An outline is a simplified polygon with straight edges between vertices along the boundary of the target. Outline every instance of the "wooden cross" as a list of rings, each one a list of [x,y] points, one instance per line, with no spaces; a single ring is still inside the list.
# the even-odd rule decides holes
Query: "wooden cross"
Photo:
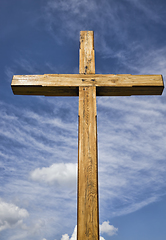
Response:
[[[77,214],[77,240],[99,240],[99,218],[98,195],[98,169],[97,146],[97,121],[96,100],[96,96],[119,96],[142,95],[161,95],[164,88],[162,76],[160,75],[134,75],[126,74],[122,75],[106,74],[95,74],[94,36],[93,31],[81,31],[80,34],[79,74],[55,74],[33,75],[14,75],[13,77],[11,86],[14,94],[25,95],[65,96],[79,96],[79,121],[78,144],[78,169]]]

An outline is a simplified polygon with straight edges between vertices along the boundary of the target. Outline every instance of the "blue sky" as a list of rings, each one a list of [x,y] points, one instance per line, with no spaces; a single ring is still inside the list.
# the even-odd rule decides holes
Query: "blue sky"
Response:
[[[14,96],[10,86],[13,74],[78,73],[79,34],[81,30],[94,30],[96,61],[96,73],[131,74],[162,74],[165,79],[166,72],[166,2],[162,0],[80,0],[0,0],[0,7],[0,114],[0,213],[0,240],[75,240],[76,230],[76,194],[77,160],[78,106],[78,97],[70,97]],[[102,97],[97,97],[98,125],[99,181],[100,226],[101,240],[165,240],[166,232],[165,224],[166,214],[166,103],[166,96],[164,91],[162,96]]]

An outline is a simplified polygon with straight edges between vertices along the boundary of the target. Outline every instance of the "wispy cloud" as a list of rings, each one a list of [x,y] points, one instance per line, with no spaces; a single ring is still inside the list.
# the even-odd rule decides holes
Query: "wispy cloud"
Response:
[[[82,30],[94,30],[95,34],[95,47],[97,54],[100,54],[100,57],[109,59],[110,67],[106,66],[99,66],[97,70],[99,73],[103,71],[108,72],[108,67],[112,73],[149,74],[153,74],[157,73],[165,75],[165,54],[166,50],[164,45],[160,45],[156,40],[155,34],[159,34],[156,29],[158,29],[158,23],[165,24],[165,22],[162,18],[162,11],[161,7],[154,3],[150,4],[143,1],[134,1],[128,0],[115,2],[103,0],[99,5],[97,0],[92,0],[90,3],[85,0],[81,1],[76,0],[60,1],[49,0],[41,9],[42,14],[38,19],[39,22],[43,17],[47,27],[46,29],[56,38],[56,45],[58,42],[62,45],[65,41],[62,39],[70,38],[75,42],[79,42],[79,32]],[[12,76],[12,73],[19,74],[33,74],[57,72],[61,73],[72,71],[66,67],[64,71],[62,64],[61,66],[54,65],[48,60],[44,60],[43,64],[35,62],[32,50],[28,50],[32,52],[17,54],[14,61],[13,66],[6,66],[5,72],[10,80]],[[146,31],[149,26],[154,31]],[[161,39],[162,37],[162,30],[159,29]],[[76,74],[77,70],[73,68],[73,72]],[[34,21],[37,24],[36,18]]]
[[[39,223],[44,221],[47,231],[45,231],[45,237],[50,232],[57,232],[62,229],[64,224],[68,225],[68,222],[73,222],[66,220],[69,218],[75,219],[76,205],[76,173],[77,151],[77,113],[73,123],[73,113],[68,112],[67,118],[71,117],[67,124],[64,112],[58,108],[64,107],[61,102],[58,106],[58,101],[53,104],[51,99],[48,99],[48,106],[52,106],[52,111],[59,111],[58,118],[53,114],[48,117],[42,116],[43,109],[41,107],[41,113],[38,107],[37,111],[32,110],[30,111],[24,109],[24,107],[18,107],[2,102],[0,103],[1,107],[0,120],[1,126],[0,135],[1,141],[0,152],[1,162],[0,166],[1,176],[1,190],[6,200],[11,201],[15,204],[28,211],[29,215],[28,220],[29,224],[27,223],[28,229],[19,229],[16,234],[13,232],[10,240],[32,238],[36,234],[44,237],[44,227],[38,228]],[[47,180],[46,184],[37,184],[42,174],[44,174]],[[29,176],[32,171],[36,182],[32,181]],[[60,185],[55,188],[55,183]],[[59,224],[63,219],[63,225]],[[41,99],[40,104],[44,104]],[[54,228],[57,223],[57,229]],[[56,173],[56,177],[53,175]],[[6,180],[5,176],[8,176]],[[44,211],[44,220],[43,218]]]
[[[164,194],[165,182],[164,177],[166,169],[165,164],[165,145],[166,141],[165,134],[165,104],[163,103],[161,98],[143,98],[135,97],[127,98],[107,98],[98,100],[98,106],[99,110],[98,114],[99,144],[99,168],[100,190],[100,196],[101,208],[106,208],[111,210],[114,216],[135,211],[151,202],[158,200]],[[122,204],[123,206],[123,210],[118,208]],[[118,117],[118,123],[116,120]],[[104,126],[101,124],[104,122]],[[114,206],[114,210],[111,206]],[[106,214],[105,210],[103,214]]]
[[[29,49],[29,52],[21,52],[17,53],[17,54],[13,60],[13,64],[5,67],[5,72],[8,82],[12,83],[11,82],[13,75],[26,75],[37,74],[56,73],[63,72],[63,66],[56,66],[47,61],[45,61],[41,64],[40,62],[40,64],[36,61],[32,59],[35,58],[36,60],[36,56],[34,57],[32,50]],[[38,55],[37,52],[36,55]]]
[[[131,3],[135,8],[140,10],[140,11],[144,13],[147,18],[151,19],[151,21],[159,23],[165,24],[165,22],[163,18],[162,11],[162,7],[158,4],[154,2],[151,4],[148,3],[148,2],[141,0],[142,1],[136,0],[125,0]]]
[[[95,45],[98,52],[102,53],[103,57],[117,58],[120,55],[124,57],[133,54],[136,50],[135,46],[141,45],[143,51],[151,45],[148,34],[146,30],[146,25],[152,24],[152,22],[156,23],[165,24],[164,19],[163,21],[160,7],[156,5],[155,6],[147,4],[145,1],[130,1],[130,0],[114,2],[105,0],[99,3],[95,0],[89,2],[86,0],[80,1],[76,0],[62,1],[58,2],[53,0],[49,0],[43,11],[43,17],[47,23],[47,27],[56,38],[57,41],[64,36],[64,34],[76,41],[80,30],[95,30]],[[137,48],[138,52],[142,50]],[[60,21],[61,25],[58,25]]]

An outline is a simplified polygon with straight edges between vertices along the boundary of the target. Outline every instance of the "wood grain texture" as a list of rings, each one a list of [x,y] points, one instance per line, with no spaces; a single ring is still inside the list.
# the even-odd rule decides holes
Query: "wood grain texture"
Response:
[[[79,90],[79,132],[78,147],[79,151],[78,158],[78,186],[77,209],[77,234],[78,240],[82,239],[87,240],[99,240],[99,220],[98,197],[98,169],[97,146],[97,121],[96,106],[96,87],[80,87]]]
[[[80,44],[79,65],[79,73],[82,74],[95,74],[95,59],[94,42],[94,32],[92,31],[81,31],[80,34]]]
[[[98,195],[98,169],[97,146],[97,121],[96,98],[96,86],[92,84],[93,85],[87,86],[79,86],[79,125],[78,148],[78,182],[77,205],[77,240],[99,240],[99,218]],[[95,67],[93,45],[93,36],[92,32],[81,32],[80,39],[80,45],[85,47],[85,51],[81,50],[80,53],[80,57],[81,61],[80,66],[80,72],[86,74],[84,75],[90,74],[95,72]]]
[[[162,94],[164,87],[162,75],[134,75],[126,74],[122,75],[106,74],[90,74],[55,74],[33,75],[14,75],[11,86],[14,94],[23,95],[34,95],[57,96],[78,96],[78,88],[81,86],[97,86],[97,96],[119,96],[142,95],[158,95]],[[90,65],[87,70],[85,67],[85,71],[92,72],[89,69]],[[94,72],[94,65],[92,65],[93,70]],[[85,64],[83,61],[83,67]]]

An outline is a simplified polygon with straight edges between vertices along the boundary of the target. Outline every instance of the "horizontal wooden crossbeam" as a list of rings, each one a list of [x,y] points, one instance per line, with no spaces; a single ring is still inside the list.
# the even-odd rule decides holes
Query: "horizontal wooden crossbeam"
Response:
[[[14,75],[11,86],[14,94],[19,95],[34,95],[57,96],[79,96],[79,87],[88,86],[96,86],[96,96],[119,96],[142,95],[161,95],[164,88],[162,75],[141,75],[121,74],[117,75],[111,74],[45,74],[43,75]]]

